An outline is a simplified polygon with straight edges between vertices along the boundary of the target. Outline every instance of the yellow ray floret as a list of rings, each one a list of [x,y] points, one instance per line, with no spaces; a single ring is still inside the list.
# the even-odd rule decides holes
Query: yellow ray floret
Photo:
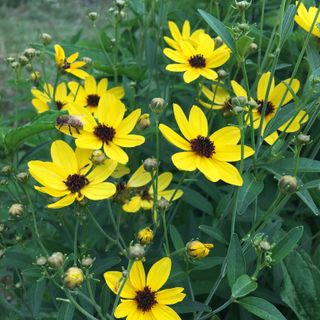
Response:
[[[320,22],[320,13],[318,16],[317,15],[318,8],[313,6],[309,7],[308,11],[304,4],[300,3],[299,7],[298,7],[296,16],[295,17],[295,22],[302,28],[309,33],[312,27],[312,29],[312,34],[317,37],[320,37],[320,30],[319,26]],[[316,15],[317,16],[318,17],[315,22]],[[312,26],[313,24],[314,23],[313,29]],[[296,2],[297,6],[298,2]]]

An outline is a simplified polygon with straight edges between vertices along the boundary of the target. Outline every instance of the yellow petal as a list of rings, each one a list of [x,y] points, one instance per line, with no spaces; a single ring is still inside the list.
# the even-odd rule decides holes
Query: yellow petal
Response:
[[[174,201],[178,199],[183,195],[183,191],[182,190],[178,190],[174,189],[175,190],[170,190],[160,191],[158,194],[159,199],[161,199],[161,197],[165,198],[168,201]]]
[[[266,97],[268,86],[271,76],[271,72],[267,72],[262,74],[259,80],[257,90],[257,99],[260,100],[268,100],[268,97]],[[271,79],[269,94],[274,90],[275,83],[274,82],[274,78]]]
[[[181,52],[167,48],[166,47],[163,51],[163,52],[167,57],[176,62],[186,64],[188,61],[186,57]]]
[[[300,130],[301,124],[302,124],[308,121],[309,117],[306,113],[305,111],[300,111],[294,119],[292,122],[291,119],[288,121],[277,130],[288,132],[295,132],[299,130]]]
[[[123,280],[124,282],[123,274],[122,272],[114,271],[108,271],[104,273],[104,278],[106,282],[107,285],[113,293],[118,294],[119,290],[122,286]],[[136,293],[129,279],[127,279],[124,286],[123,287],[120,296],[123,298],[134,299],[136,295]]]
[[[87,94],[88,95],[92,95],[97,93],[97,89],[96,82],[95,78],[92,76],[90,76],[85,79],[84,87]]]
[[[96,90],[98,94],[99,95],[101,96],[106,93],[108,86],[108,79],[106,78],[104,78],[100,80],[97,87],[97,90]]]
[[[165,138],[165,139],[177,147],[183,150],[191,150],[191,147],[189,142],[184,139],[175,132],[170,128],[167,126],[163,124],[159,124],[159,129],[162,134]]]
[[[115,170],[111,175],[111,177],[116,178],[114,179],[119,179],[126,175],[130,173],[130,168],[129,168],[126,166],[122,164],[119,164],[119,162]]]
[[[104,150],[107,156],[112,159],[122,164],[126,164],[127,163],[129,159],[128,156],[125,151],[115,144],[111,142],[108,143],[110,144],[104,144]]]
[[[274,132],[268,136],[264,138],[264,142],[265,141],[270,145],[274,144],[277,140],[279,136],[277,131]]]
[[[176,121],[181,132],[189,141],[197,136],[198,135],[194,132],[193,131],[181,107],[177,104],[173,104],[173,111]]]
[[[183,78],[186,83],[189,83],[197,79],[198,77],[199,79],[200,73],[199,69],[191,68],[190,69],[185,72],[184,71]]]
[[[213,158],[217,159],[217,160],[229,162],[242,160],[241,159],[241,145],[220,145],[215,147],[215,152],[213,156]],[[254,150],[248,146],[244,146],[244,159],[254,154]]]
[[[117,128],[121,122],[124,116],[125,110],[125,106],[121,101],[117,99],[112,95],[108,93],[107,93],[101,97],[99,101],[98,110],[98,118],[100,123],[113,127],[113,128]]]
[[[135,289],[137,291],[143,290],[145,288],[146,284],[146,279],[144,267],[142,262],[140,261],[135,261],[132,266],[129,277],[132,285]]]
[[[115,87],[108,90],[107,93],[109,93],[113,95],[118,99],[122,99],[123,98],[125,94],[124,89],[123,87],[119,86],[120,87]]]
[[[207,179],[213,182],[217,182],[221,177],[220,176],[219,167],[218,169],[213,160],[214,159],[203,157],[197,157],[196,165],[200,172],[204,174]]]
[[[145,142],[145,138],[143,136],[139,135],[132,135],[134,134],[124,135],[116,134],[112,141],[117,145],[121,146],[122,147],[127,147],[129,148],[141,145],[142,144]]]
[[[286,105],[287,103],[293,99],[293,96],[287,86],[290,82],[290,79],[287,79],[277,85],[272,91],[269,96],[269,101],[271,101],[277,109],[280,105],[280,104],[282,100],[282,106]],[[290,87],[295,94],[299,91],[300,84],[299,80],[295,79],[293,79]],[[284,84],[286,83],[287,85]]]
[[[189,117],[189,124],[192,129],[192,130],[196,135],[200,135],[206,137],[208,134],[208,124],[206,116],[200,108],[194,105],[193,105],[190,112]]]
[[[159,291],[156,294],[156,299],[159,304],[168,305],[177,304],[175,303],[181,302],[185,297],[187,295],[181,292],[185,289],[182,287],[174,287],[176,288],[167,289]]]
[[[114,313],[114,315],[116,318],[120,318],[127,317],[129,313],[130,313],[134,312],[137,308],[137,304],[135,300],[122,300],[120,304],[117,307]]]
[[[229,60],[231,52],[229,48],[227,46],[223,45],[217,49],[208,57],[206,66],[208,67],[206,68],[216,68],[224,64]]]
[[[123,119],[117,128],[116,132],[120,135],[122,135],[129,134],[134,128],[141,114],[141,109],[137,109],[132,112],[125,118]]]
[[[38,99],[32,99],[32,105],[34,106],[38,113],[41,113],[46,111],[50,109],[49,108],[48,104]]]
[[[238,170],[232,165],[226,162],[215,160],[213,158],[214,164],[217,168],[218,168],[220,177],[221,180],[232,185],[240,186],[244,183],[243,182],[242,178]]]
[[[89,74],[83,70],[79,69],[69,69],[65,70],[65,71],[72,74],[77,77],[81,79],[84,79],[89,76]]]
[[[158,291],[165,283],[168,279],[171,271],[171,267],[172,263],[170,258],[166,257],[158,261],[154,264],[153,265],[149,271],[147,277],[147,286],[149,286],[152,291]]]
[[[172,36],[175,41],[179,41],[182,40],[182,36],[180,32],[178,27],[177,27],[176,23],[175,23],[172,21],[168,21],[168,25],[170,32]]]
[[[77,52],[72,54],[67,58],[67,59],[66,61],[71,64],[72,63],[79,57],[79,53]]]
[[[188,64],[170,64],[166,66],[166,70],[173,72],[184,72],[190,69],[190,65]]]
[[[179,170],[188,171],[192,171],[196,170],[196,159],[197,157],[194,152],[181,152],[174,154],[171,159],[173,163]]]
[[[88,185],[81,189],[81,193],[87,198],[93,200],[100,200],[109,198],[115,194],[116,192],[116,188],[114,184],[107,182],[103,182],[95,184],[91,184],[89,183]]]
[[[44,187],[34,186],[35,189],[40,192],[43,193],[50,195],[53,197],[61,197],[65,195],[70,193],[70,191],[68,190],[59,190],[53,189],[49,187]]]
[[[143,165],[141,165],[132,175],[130,179],[128,180],[127,187],[132,188],[136,188],[144,186],[149,183],[152,179],[151,174],[145,170]]]
[[[248,98],[246,90],[238,83],[236,81],[232,80],[231,83],[232,88],[234,92],[237,97],[242,96]]]
[[[77,159],[79,170],[79,174],[85,175],[91,168],[92,167],[92,163],[90,159],[92,155],[92,151],[93,150],[76,148],[75,153]]]
[[[169,172],[165,172],[161,174],[160,174],[158,178],[158,190],[159,192],[164,190],[165,189],[169,186],[173,178],[173,174]]]
[[[206,78],[206,79],[213,80],[217,79],[218,76],[216,72],[215,71],[208,68],[201,68],[203,69],[199,69],[200,75]]]
[[[156,304],[151,310],[152,313],[156,320],[162,320],[166,319],[169,320],[181,320],[180,316],[171,308],[167,306],[160,304]]]
[[[63,64],[65,59],[65,54],[63,48],[59,45],[57,44],[54,46],[55,50],[55,57],[56,63],[60,68]]]
[[[53,203],[48,205],[47,207],[51,209],[57,209],[70,205],[74,202],[76,198],[76,194],[75,193],[73,194],[69,194],[63,198]]]
[[[91,182],[89,183],[96,184],[105,181],[113,172],[117,166],[117,161],[109,159],[105,161],[103,165],[100,165],[93,169],[87,177],[87,179]]]
[[[87,133],[83,133],[77,138],[75,142],[77,146],[77,147],[86,149],[97,150],[101,148],[103,144],[101,140],[93,134]]]
[[[134,196],[136,197],[132,197],[129,202],[125,203],[122,207],[123,210],[127,212],[133,213],[138,212],[141,207],[141,198],[138,196]]]
[[[222,145],[234,145],[238,143],[240,139],[240,130],[238,127],[232,126],[228,126],[214,132],[210,137],[210,138],[214,143],[215,146]]]

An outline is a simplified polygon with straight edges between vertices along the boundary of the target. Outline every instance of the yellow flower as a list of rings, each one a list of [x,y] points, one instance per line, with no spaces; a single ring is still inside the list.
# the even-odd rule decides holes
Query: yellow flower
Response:
[[[118,164],[115,170],[112,174],[111,176],[116,179],[119,179],[126,175],[130,173],[130,168],[122,164],[118,163]]]
[[[118,99],[122,99],[124,95],[124,91],[123,87],[115,87],[108,90],[108,79],[106,78],[100,80],[98,84],[93,76],[87,76],[84,81],[84,87],[74,81],[69,82],[68,85],[77,105],[87,108],[89,112],[94,114],[94,116],[98,116],[97,115],[98,106],[100,98],[107,92],[113,95]]]
[[[230,111],[231,107],[231,98],[229,92],[220,84],[212,84],[211,86],[211,90],[207,87],[205,85],[201,85],[201,91],[203,94],[209,101],[204,101],[200,99],[199,102],[201,105],[209,109],[216,110],[224,109],[225,112]]]
[[[185,20],[183,24],[182,31],[181,33],[177,25],[177,24],[172,21],[169,21],[168,24],[169,30],[171,34],[172,38],[165,36],[164,39],[167,44],[174,49],[177,50],[181,49],[180,45],[180,41],[189,41],[192,45],[196,45],[198,43],[199,39],[199,35],[205,33],[203,29],[198,29],[194,32],[191,34],[190,28],[190,24],[188,20]]]
[[[143,172],[143,168],[139,167],[137,171],[131,178],[128,182],[127,186],[131,188],[138,188],[135,195],[126,203],[122,207],[124,211],[132,213],[138,212],[141,208],[144,210],[149,210],[153,207],[154,193],[153,187],[147,187],[147,185],[151,180],[151,176],[149,172],[150,179],[146,177],[148,177],[147,172]],[[160,174],[158,178],[158,201],[163,197],[169,202],[174,194],[174,196],[172,200],[176,200],[183,195],[183,190],[174,190],[176,189],[166,190],[166,189],[170,184],[173,178],[173,174],[169,172],[165,172]]]
[[[55,50],[55,58],[58,68],[65,72],[69,73],[81,79],[85,79],[89,74],[83,70],[79,69],[79,68],[83,67],[86,63],[87,62],[81,61],[76,61],[76,60],[79,56],[78,52],[72,54],[67,58],[65,57],[65,53],[63,48],[59,45],[57,44],[54,46]]]
[[[183,78],[186,83],[189,83],[202,76],[210,80],[214,80],[218,77],[216,72],[213,69],[225,64],[230,57],[230,50],[225,44],[215,50],[215,44],[213,39],[208,34],[199,34],[199,42],[194,46],[187,41],[181,41],[179,42],[181,49],[177,50],[166,48],[162,51],[165,55],[176,63],[167,65],[166,70],[174,72],[184,72]]]
[[[140,230],[137,234],[137,238],[142,245],[146,245],[152,242],[154,237],[154,235],[152,229],[148,227],[145,228]]]
[[[227,183],[234,185],[241,186],[243,182],[242,178],[238,170],[232,165],[227,163],[241,160],[241,146],[236,144],[240,141],[240,129],[234,126],[225,127],[208,136],[208,124],[206,116],[200,108],[196,106],[192,106],[188,120],[180,106],[174,103],[173,108],[174,115],[179,128],[185,138],[183,138],[170,128],[164,124],[160,124],[159,128],[164,137],[171,143],[184,151],[174,154],[171,159],[173,163],[179,170],[188,171],[193,171],[197,169],[205,175],[208,180],[216,182],[220,179]],[[251,156],[254,152],[252,148],[244,145],[244,158]]]
[[[295,16],[295,20],[297,24],[305,30],[305,31],[310,32],[313,22],[317,14],[318,8],[316,7],[311,7],[307,10],[304,4],[300,2],[300,4],[297,11],[297,15]],[[320,37],[320,30],[319,26],[320,22],[320,16],[319,14],[312,30],[312,34],[317,37]],[[296,2],[296,6],[297,4],[299,2]]]
[[[275,86],[275,80],[271,78],[271,84],[269,93],[266,97],[269,80],[271,76],[270,72],[266,73],[262,74],[259,80],[257,90],[257,102],[260,106],[252,111],[255,130],[260,126],[263,105],[265,99],[267,101],[264,119],[261,133],[263,134],[266,126],[275,115],[280,105],[283,100],[282,107],[293,99],[293,95],[287,87],[291,79],[287,79]],[[277,130],[288,132],[295,132],[299,130],[300,126],[308,120],[308,116],[305,111],[300,111],[289,126],[288,125],[291,119],[277,129]],[[235,80],[230,82],[236,96],[242,96],[248,98],[246,90],[239,84]],[[272,145],[278,138],[279,134],[275,131],[264,139],[268,144]],[[293,79],[291,83],[291,89],[295,94],[299,91],[300,84],[299,80]],[[248,114],[246,120],[247,124],[250,124],[250,119]],[[285,92],[286,96],[284,98]]]
[[[80,148],[93,150],[97,150],[103,148],[106,155],[110,158],[122,164],[126,164],[129,159],[127,154],[121,147],[131,148],[143,144],[145,140],[143,136],[131,134],[130,133],[134,128],[141,114],[141,110],[137,109],[124,118],[125,110],[125,105],[119,100],[109,93],[107,93],[100,98],[97,113],[97,119],[85,108],[79,107],[71,103],[68,110],[71,115],[82,115],[83,127],[79,134],[72,134],[76,139],[76,145]],[[68,128],[63,127],[58,129],[66,134],[70,135]]]
[[[135,320],[135,319],[144,320],[181,320],[178,314],[171,308],[167,306],[175,304],[182,301],[187,296],[183,293],[184,287],[177,287],[168,289],[160,290],[167,281],[171,271],[172,264],[170,258],[166,257],[156,262],[151,268],[146,276],[143,264],[141,261],[134,262],[129,274],[129,276],[124,285],[120,294],[121,302],[117,307],[114,314],[115,318],[125,318]],[[123,276],[122,272],[112,271],[103,273],[105,280],[109,288],[117,295],[125,280]]]
[[[80,268],[76,267],[70,267],[66,272],[64,275],[64,283],[68,288],[73,289],[81,285],[85,279],[83,271]]]
[[[43,87],[45,91],[41,91],[36,88],[31,88],[31,92],[34,97],[32,100],[32,103],[35,109],[40,113],[50,110],[53,104],[57,110],[62,110],[67,109],[67,106],[70,101],[70,98],[67,92],[67,87],[65,83],[58,84],[54,94],[54,89],[52,85],[48,83],[44,83]]]
[[[207,256],[210,252],[210,251],[214,246],[213,244],[207,243],[203,243],[197,240],[196,240],[188,242],[186,247],[187,249],[188,254],[193,258],[199,260],[201,260]]]
[[[28,163],[29,171],[33,178],[44,186],[34,186],[40,192],[48,194],[54,197],[64,197],[56,202],[48,205],[48,208],[59,208],[67,206],[71,204],[76,200],[80,201],[85,198],[93,200],[100,200],[109,198],[116,192],[116,188],[114,184],[108,182],[104,182],[112,173],[117,166],[117,162],[112,160],[106,160],[105,164],[95,168],[89,173],[92,166],[90,159],[91,151],[83,149],[78,149],[74,152],[68,144],[61,140],[57,140],[52,143],[51,148],[51,154],[52,162],[36,161],[31,161]]]

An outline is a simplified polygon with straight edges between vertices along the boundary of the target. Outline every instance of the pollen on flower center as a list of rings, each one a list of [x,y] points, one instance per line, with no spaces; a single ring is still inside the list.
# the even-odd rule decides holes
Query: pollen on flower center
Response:
[[[192,151],[201,156],[209,158],[212,156],[215,150],[215,147],[213,143],[209,138],[210,137],[206,137],[199,135],[198,134],[197,138],[191,140],[190,142]]]
[[[265,116],[266,116],[273,113],[275,109],[275,107],[272,102],[268,101],[266,107]],[[262,113],[264,101],[262,100],[258,100],[258,102],[259,106],[257,110],[261,116]]]
[[[206,61],[203,55],[202,54],[199,54],[192,56],[188,61],[191,66],[195,68],[202,68],[206,67]]]
[[[56,102],[56,106],[58,110],[61,110],[65,104],[60,101],[56,101],[55,104]]]
[[[71,175],[68,175],[66,182],[65,180],[64,182],[70,191],[73,193],[79,192],[83,187],[89,183],[88,179],[83,175],[75,174]]]
[[[91,94],[87,96],[87,105],[93,107],[99,106],[98,105],[100,98],[101,97],[96,94]]]
[[[157,302],[155,298],[155,292],[152,292],[150,288],[146,286],[143,290],[137,291],[136,294],[135,300],[137,303],[137,308],[145,312],[151,310],[151,309]]]
[[[107,144],[111,141],[112,141],[116,133],[115,129],[112,127],[107,126],[103,124],[100,124],[96,127],[95,128],[93,133],[101,140],[105,143]]]

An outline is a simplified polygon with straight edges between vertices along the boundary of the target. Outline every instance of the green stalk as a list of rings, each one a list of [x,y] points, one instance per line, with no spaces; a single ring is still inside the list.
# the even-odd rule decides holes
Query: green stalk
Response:
[[[162,218],[163,229],[165,241],[165,250],[166,256],[170,256],[170,248],[169,243],[167,229],[166,218],[165,214],[166,216],[165,210],[162,210],[161,214]]]
[[[74,233],[74,255],[73,257],[75,267],[77,264],[77,247],[78,235],[79,223],[79,219],[76,219],[76,223]]]

